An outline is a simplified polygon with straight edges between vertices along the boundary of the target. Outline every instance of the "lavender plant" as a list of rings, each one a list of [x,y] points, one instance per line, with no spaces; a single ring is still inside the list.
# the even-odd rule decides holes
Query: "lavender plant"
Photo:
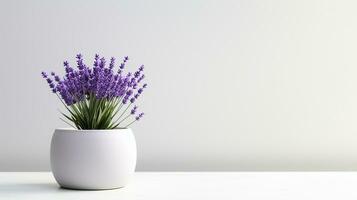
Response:
[[[68,113],[62,113],[65,119],[61,118],[64,122],[77,129],[105,129],[126,128],[142,118],[145,113],[138,113],[138,107],[136,103],[138,99],[142,94],[147,85],[146,83],[142,84],[145,75],[143,74],[144,66],[140,66],[133,74],[129,72],[124,75],[124,68],[129,59],[128,56],[124,58],[116,71],[115,66],[115,58],[112,57],[108,66],[104,57],[100,58],[99,55],[95,55],[93,67],[87,67],[84,62],[81,53],[76,56],[77,62],[77,67],[73,69],[67,61],[64,62],[65,74],[61,79],[57,73],[51,72],[49,76],[46,72],[42,72],[42,76],[47,82],[53,93],[56,94],[65,107]]]

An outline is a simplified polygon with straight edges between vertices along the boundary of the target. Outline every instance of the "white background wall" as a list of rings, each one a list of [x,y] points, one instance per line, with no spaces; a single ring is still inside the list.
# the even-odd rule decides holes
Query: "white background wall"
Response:
[[[81,51],[90,64],[95,53],[108,57],[130,55],[130,69],[135,69],[140,63],[146,65],[149,88],[143,97],[141,107],[146,113],[145,120],[133,127],[138,142],[138,170],[357,170],[357,2],[352,0],[290,0],[188,1],[42,1],[38,0],[26,1],[0,0],[0,171],[26,171],[49,170],[49,145],[54,128],[66,126],[59,119],[58,109],[63,109],[40,76],[42,70],[62,71],[62,60],[67,59],[73,63],[75,54]]]

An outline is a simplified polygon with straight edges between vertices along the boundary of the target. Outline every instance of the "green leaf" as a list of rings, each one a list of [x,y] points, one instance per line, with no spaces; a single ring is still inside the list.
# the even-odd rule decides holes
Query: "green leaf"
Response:
[[[95,95],[91,93],[87,95],[85,99],[78,101],[74,104],[68,106],[60,99],[66,109],[70,113],[66,114],[61,112],[66,119],[74,124],[74,126],[65,120],[61,119],[61,120],[70,125],[79,129],[110,129],[117,128],[120,123],[121,122],[117,123],[119,119],[123,116],[130,106],[131,104],[128,105],[124,111],[120,110],[123,105],[120,96],[119,98],[115,98],[97,99]],[[116,116],[121,115],[118,117]],[[126,119],[127,117],[123,118]]]

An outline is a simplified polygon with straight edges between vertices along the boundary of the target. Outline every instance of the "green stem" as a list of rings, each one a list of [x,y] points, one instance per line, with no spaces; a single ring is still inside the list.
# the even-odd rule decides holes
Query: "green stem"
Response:
[[[76,129],[76,128],[76,127],[75,127],[63,119],[61,117],[60,120],[61,120],[75,129]],[[78,128],[77,126],[77,128],[77,130]]]
[[[118,125],[124,121],[129,117],[131,116],[131,113],[129,113],[125,118],[118,123]]]
[[[120,116],[117,118],[119,119],[123,116],[128,109],[132,104],[133,103],[130,103]]]
[[[132,124],[137,121],[136,119],[130,123],[124,127],[126,128]]]

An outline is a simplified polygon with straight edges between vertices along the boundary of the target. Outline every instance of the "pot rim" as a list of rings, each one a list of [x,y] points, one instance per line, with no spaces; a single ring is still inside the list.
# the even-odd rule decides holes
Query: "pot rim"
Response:
[[[82,129],[66,128],[56,128],[55,131],[70,132],[111,132],[120,131],[131,130],[131,128],[124,128],[108,129]]]

